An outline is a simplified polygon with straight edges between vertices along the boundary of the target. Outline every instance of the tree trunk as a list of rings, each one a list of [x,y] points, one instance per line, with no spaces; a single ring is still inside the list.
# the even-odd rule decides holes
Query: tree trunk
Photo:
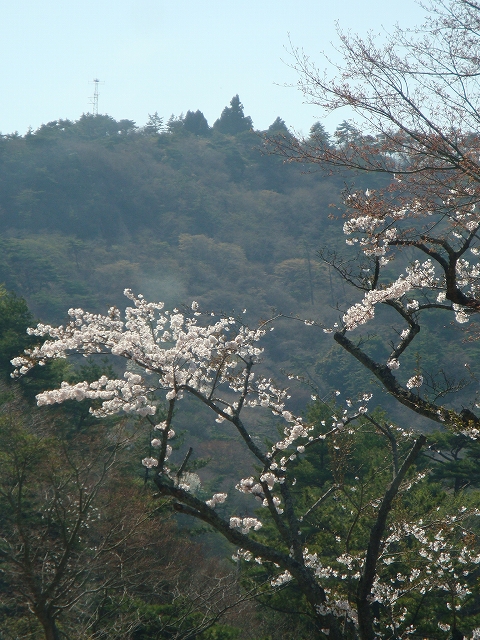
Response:
[[[56,626],[55,618],[47,611],[39,611],[37,610],[36,614],[38,619],[42,625],[44,630],[45,636],[45,640],[60,640],[60,635]]]
[[[358,584],[357,595],[357,606],[360,640],[375,640],[373,621],[373,613],[370,600],[371,591],[375,576],[382,539],[393,501],[398,493],[400,486],[406,474],[415,461],[426,442],[426,437],[422,434],[415,442],[396,477],[387,489],[378,512],[377,518],[371,530],[364,568]]]

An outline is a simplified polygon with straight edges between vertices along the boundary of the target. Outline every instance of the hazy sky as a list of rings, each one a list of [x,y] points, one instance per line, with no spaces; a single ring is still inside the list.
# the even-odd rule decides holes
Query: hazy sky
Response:
[[[145,124],[149,113],[157,112],[166,119],[172,114],[201,109],[211,125],[237,92],[256,129],[265,129],[279,116],[298,131],[307,132],[315,120],[323,118],[320,109],[302,104],[302,96],[296,89],[283,86],[296,83],[296,73],[290,68],[289,41],[302,48],[321,66],[321,50],[335,57],[336,21],[344,28],[364,34],[369,30],[379,33],[398,22],[403,27],[422,23],[424,11],[412,0],[393,3],[384,0],[171,0],[18,0],[2,4],[2,36],[0,40],[0,131],[5,134],[18,130],[22,135],[30,125],[35,129],[43,123],[60,118],[77,119],[81,114],[93,110],[88,98],[93,95],[93,78],[105,81],[100,87],[99,112]],[[344,118],[339,112],[323,123],[331,130]]]

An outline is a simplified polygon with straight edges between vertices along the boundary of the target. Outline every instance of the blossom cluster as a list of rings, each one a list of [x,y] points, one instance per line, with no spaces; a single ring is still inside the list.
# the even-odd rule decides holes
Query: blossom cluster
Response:
[[[404,597],[413,592],[424,595],[434,590],[438,590],[448,593],[447,608],[460,612],[465,598],[472,592],[466,578],[478,569],[480,555],[476,546],[471,540],[462,544],[462,536],[468,541],[467,531],[463,527],[463,523],[473,516],[480,515],[480,510],[471,510],[461,507],[456,514],[441,517],[435,522],[425,522],[421,519],[415,522],[399,521],[391,524],[389,533],[383,543],[376,575],[370,598],[390,611],[391,622],[400,634],[400,628],[405,635],[414,632],[413,627],[405,626],[407,615]],[[319,580],[331,582],[325,588],[328,598],[318,611],[323,615],[330,613],[339,616],[346,615],[356,624],[356,612],[346,598],[346,586],[353,579],[358,581],[365,563],[365,552],[343,553],[335,560],[345,569],[322,565],[317,555],[305,548],[303,553],[305,566],[313,570]]]
[[[66,382],[62,382],[60,388],[43,392],[36,397],[38,406],[57,404],[70,400],[82,401],[87,399],[103,401],[100,409],[91,409],[91,413],[99,417],[109,415],[122,411],[143,416],[156,414],[156,406],[149,401],[149,393],[155,389],[145,385],[141,376],[127,371],[124,375],[124,380],[118,379],[111,380],[104,376],[91,383],[83,382],[72,385]]]
[[[278,388],[272,379],[256,375],[252,369],[263,353],[257,342],[265,333],[264,329],[251,330],[230,316],[202,322],[197,302],[192,305],[193,314],[184,314],[175,309],[171,312],[164,310],[163,303],[152,303],[126,289],[125,294],[133,304],[127,307],[124,316],[114,307],[105,315],[87,313],[81,309],[70,309],[71,321],[65,326],[56,327],[40,324],[28,333],[47,340],[13,361],[16,367],[15,375],[21,375],[37,364],[43,364],[50,359],[65,358],[72,354],[111,354],[127,361],[127,370],[122,377],[114,380],[102,375],[97,381],[74,384],[63,382],[58,389],[46,391],[36,396],[39,406],[73,400],[94,400],[91,412],[98,417],[123,412],[148,417],[158,435],[151,440],[151,448],[161,450],[142,459],[142,464],[148,469],[155,469],[160,474],[171,474],[164,464],[172,454],[172,447],[166,442],[175,436],[170,419],[155,424],[153,419],[163,398],[170,402],[180,401],[184,393],[194,393],[199,400],[208,403],[215,413],[218,422],[229,421],[234,423],[242,408],[265,408],[286,423],[283,437],[261,456],[265,467],[258,480],[247,478],[237,483],[237,489],[255,496],[264,506],[282,515],[281,499],[272,493],[275,486],[284,482],[287,463],[298,455],[313,438],[310,434],[313,428],[285,409],[287,390]],[[240,527],[244,534],[262,524],[255,518],[231,518],[231,527]],[[228,497],[223,493],[215,493],[205,504],[213,509]],[[190,483],[182,478],[171,477],[176,485],[190,492]]]
[[[480,249],[476,235],[480,226],[480,222],[475,200],[478,195],[469,188],[460,190],[452,189],[445,195],[442,204],[413,201],[410,205],[394,206],[386,202],[382,204],[374,195],[376,205],[372,210],[371,203],[372,192],[368,190],[364,195],[355,193],[347,197],[346,204],[354,211],[350,218],[344,223],[343,230],[348,237],[346,241],[349,245],[358,244],[365,255],[377,258],[379,266],[383,266],[393,259],[392,255],[387,256],[387,252],[396,244],[402,245],[421,246],[423,251],[432,245],[432,253],[438,253],[438,249],[445,242],[449,242],[450,257],[455,246],[458,250],[458,255],[464,254],[467,248],[473,257],[480,256]],[[441,288],[441,301],[445,300],[445,281],[438,279],[432,279],[428,274],[419,272],[415,282],[408,276],[401,276],[391,285],[367,293],[362,303],[355,305],[345,314],[344,323],[348,331],[374,317],[374,304],[387,300],[398,299],[412,289]],[[455,261],[455,286],[471,299],[478,299],[480,295],[480,263],[471,261],[459,256]],[[408,218],[413,219],[438,214],[442,229],[442,236],[430,238],[414,225],[408,229],[402,221]],[[468,322],[471,309],[453,303],[456,321],[460,323]],[[419,304],[415,299],[406,305],[407,311],[415,311]],[[442,258],[434,258],[445,270],[445,263]],[[393,226],[399,221],[398,228]],[[443,222],[448,221],[446,228]]]
[[[244,534],[248,533],[250,529],[257,531],[262,527],[262,523],[256,518],[252,517],[246,517],[242,518],[233,516],[234,517],[230,517],[230,529],[239,528]]]
[[[442,517],[436,524],[420,521],[414,522],[399,522],[390,526],[390,532],[385,541],[380,559],[386,566],[398,566],[399,570],[394,577],[389,580],[383,579],[380,570],[373,587],[373,596],[377,601],[393,607],[400,601],[403,596],[413,590],[424,594],[435,588],[443,590],[451,594],[456,609],[460,609],[463,601],[470,592],[468,584],[464,580],[480,562],[480,555],[475,546],[459,543],[458,536],[466,535],[461,524],[468,518],[480,514],[479,510],[471,510],[461,507],[456,514]],[[409,552],[413,554],[407,563],[400,546],[401,540],[411,540],[408,546]]]
[[[280,587],[286,584],[292,580],[292,576],[288,570],[285,570],[285,571],[278,575],[270,581],[271,586],[274,587]]]
[[[303,424],[302,417],[294,416],[288,411],[282,411],[282,417],[288,422],[293,423],[292,427],[287,426],[284,429],[285,438],[275,443],[272,448],[272,454],[276,451],[282,451],[287,449],[296,441],[300,438],[305,438],[309,436],[309,432],[313,430],[314,427]]]
[[[110,415],[122,411],[139,415],[154,415],[158,401],[152,395],[153,391],[164,390],[166,399],[180,398],[186,387],[208,395],[214,385],[226,384],[238,393],[243,387],[242,363],[249,359],[257,360],[263,350],[255,345],[264,334],[263,330],[251,330],[240,324],[233,318],[222,318],[204,327],[198,323],[198,311],[190,318],[177,311],[163,311],[163,303],[150,303],[126,289],[125,294],[135,305],[126,308],[124,321],[118,309],[112,307],[107,315],[91,314],[79,309],[70,309],[69,314],[72,319],[66,326],[54,327],[42,324],[28,331],[32,335],[47,339],[43,343],[11,361],[16,368],[14,376],[22,375],[37,364],[45,364],[49,359],[64,358],[73,353],[89,356],[93,354],[111,354],[131,361],[143,374],[126,372],[123,379],[108,379],[104,376],[92,383],[83,382],[73,385],[64,382],[59,389],[45,392],[36,397],[39,405],[59,403],[72,399],[101,400],[101,407],[92,411],[97,415]],[[255,390],[260,397],[260,405],[265,397],[270,402],[266,382],[258,381]],[[281,393],[274,389],[274,406],[278,409],[281,404]]]
[[[224,503],[227,497],[227,493],[217,493],[213,495],[211,499],[206,501],[207,506],[212,507],[210,508],[215,508],[216,505]]]
[[[408,389],[417,388],[421,387],[423,385],[423,381],[424,381],[423,377],[424,376],[416,374],[418,375],[413,376],[407,381],[406,386]]]
[[[261,500],[263,497],[263,490],[261,485],[252,477],[241,479],[239,483],[234,487],[241,492],[247,494],[251,494],[257,497]],[[269,474],[272,479],[272,484],[270,488],[272,488],[275,481],[275,477],[273,474]]]
[[[430,259],[421,263],[417,261],[407,268],[407,274],[401,276],[392,284],[384,288],[380,288],[371,290],[366,293],[361,303],[357,303],[348,309],[343,318],[343,322],[347,331],[350,331],[374,318],[375,312],[375,305],[381,303],[391,300],[398,300],[411,290],[417,288],[428,287],[435,288],[439,282],[436,276],[434,264]],[[408,310],[414,311],[418,308],[418,304],[407,303]]]

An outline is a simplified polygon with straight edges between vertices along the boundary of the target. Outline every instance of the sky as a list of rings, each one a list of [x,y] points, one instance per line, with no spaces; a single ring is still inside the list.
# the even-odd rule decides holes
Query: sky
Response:
[[[331,132],[348,114],[337,112],[326,119],[318,107],[304,104],[303,96],[295,87],[297,75],[293,69],[289,43],[304,50],[320,68],[324,68],[322,52],[338,61],[336,26],[364,35],[370,30],[381,38],[397,23],[403,27],[412,27],[422,22],[426,12],[413,0],[394,3],[382,0],[178,0],[17,0],[2,5],[2,36],[0,40],[0,132],[25,134],[29,127],[36,129],[43,123],[62,118],[77,120],[83,113],[92,112],[93,78],[100,78],[98,110],[115,118],[134,120],[139,127],[145,124],[149,114],[156,112],[166,120],[173,114],[200,109],[211,126],[234,95],[239,94],[245,114],[252,117],[255,129],[264,130],[279,116],[298,133],[307,133],[314,122],[320,120]]]

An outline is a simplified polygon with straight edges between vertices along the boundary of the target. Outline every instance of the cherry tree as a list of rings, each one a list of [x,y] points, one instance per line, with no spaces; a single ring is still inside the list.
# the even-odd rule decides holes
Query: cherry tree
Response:
[[[370,35],[366,38],[339,32],[343,62],[322,72],[299,48],[293,51],[299,76],[299,86],[308,101],[330,112],[346,106],[359,117],[355,127],[362,133],[336,145],[317,145],[314,139],[271,141],[276,151],[290,161],[311,162],[324,169],[350,169],[369,174],[374,185],[366,189],[347,186],[339,213],[345,218],[343,226],[347,247],[343,256],[339,250],[322,253],[324,259],[359,293],[355,302],[341,312],[340,325],[332,329],[334,340],[376,377],[387,392],[413,412],[476,438],[480,432],[474,364],[464,343],[478,338],[476,319],[480,306],[480,246],[478,204],[480,193],[479,86],[478,63],[480,52],[480,3],[468,0],[444,0],[430,4],[425,23],[417,29],[403,31],[399,26],[387,40]],[[429,345],[429,352],[435,351],[437,362],[432,365],[420,356],[416,364],[412,364],[413,353],[429,325],[446,321],[457,325],[455,361],[463,358],[463,375],[455,362],[442,360],[446,340],[452,340],[452,332]],[[365,339],[367,332],[376,330],[384,345],[381,360]],[[348,182],[353,174],[344,174]]]
[[[424,481],[414,466],[427,439],[379,419],[368,410],[368,396],[345,400],[343,408],[333,407],[324,425],[312,424],[288,409],[289,392],[261,373],[262,340],[271,320],[252,330],[236,318],[202,315],[195,302],[189,312],[165,311],[162,305],[125,291],[131,303],[123,315],[114,307],[105,316],[71,308],[69,322],[60,328],[41,324],[29,332],[43,342],[13,361],[18,376],[49,360],[74,355],[110,355],[126,362],[124,376],[61,386],[38,395],[39,406],[89,398],[98,417],[122,412],[143,418],[156,433],[151,444],[156,453],[142,459],[159,493],[171,499],[174,510],[207,523],[238,549],[235,558],[267,566],[275,590],[291,583],[304,595],[319,638],[403,638],[414,632],[414,616],[406,605],[413,594],[442,593],[452,614],[439,631],[458,632],[462,606],[471,591],[471,573],[480,561],[472,533],[472,520],[478,511],[453,502],[448,512],[409,513],[407,496]],[[358,252],[346,261],[334,252],[324,257],[360,294],[341,314],[341,327],[325,328],[339,344],[373,374],[394,398],[417,414],[476,438],[480,429],[476,393],[466,399],[464,381],[453,379],[447,367],[440,375],[408,360],[428,314],[441,313],[461,327],[471,326],[469,337],[476,338],[474,319],[480,308],[479,226],[477,209],[480,192],[478,81],[480,4],[464,0],[435,3],[424,26],[415,32],[397,31],[386,45],[341,34],[345,65],[335,70],[333,78],[321,73],[301,51],[295,51],[302,89],[309,100],[329,110],[349,105],[364,121],[360,135],[350,136],[335,145],[276,138],[271,143],[289,160],[370,172],[375,183],[370,189],[347,188],[344,200],[344,231],[349,249]],[[240,514],[230,507],[232,497],[220,489],[207,497],[197,492],[188,469],[191,449],[179,460],[172,447],[175,436],[175,415],[187,395],[211,410],[214,420],[235,432],[256,463],[251,475],[238,479],[236,489],[252,499],[252,510]],[[295,476],[300,461],[328,442],[334,452],[347,450],[343,439],[368,425],[385,441],[386,457],[379,474],[394,469],[387,483],[375,492],[373,482],[335,480],[317,492],[305,510]],[[309,519],[336,502],[353,518],[345,535],[331,541],[338,554],[332,563],[305,543],[313,528]],[[283,435],[275,444],[261,444],[255,429],[255,415],[261,411],[272,416]],[[381,360],[370,350],[364,331],[379,322],[387,351]],[[362,522],[367,534],[354,549],[350,540]],[[267,521],[275,536],[264,535]]]
[[[26,374],[32,367],[75,354],[113,356],[126,363],[124,376],[74,384],[63,382],[60,387],[37,395],[38,406],[88,399],[92,402],[92,414],[101,417],[121,413],[143,417],[155,434],[151,444],[156,453],[144,458],[141,463],[150,470],[157,492],[170,498],[176,511],[209,524],[237,548],[236,561],[253,561],[268,568],[273,589],[293,582],[307,601],[317,637],[342,638],[373,638],[384,632],[390,637],[399,637],[412,631],[401,600],[415,590],[442,590],[449,570],[460,565],[463,572],[455,582],[455,611],[468,591],[467,577],[480,558],[471,544],[458,545],[458,536],[467,535],[477,511],[456,505],[453,512],[424,521],[408,517],[392,518],[394,507],[423,476],[414,473],[414,463],[426,442],[425,435],[416,437],[368,413],[369,394],[346,402],[317,426],[288,410],[289,391],[261,373],[262,340],[273,320],[264,321],[257,329],[250,329],[237,318],[202,314],[194,301],[190,310],[164,310],[162,303],[152,303],[128,290],[124,291],[131,304],[123,314],[115,307],[104,315],[71,308],[66,326],[37,325],[28,332],[44,341],[13,360],[16,376]],[[360,478],[349,488],[343,480],[331,483],[305,510],[296,487],[295,469],[300,460],[327,441],[341,453],[344,434],[350,437],[364,424],[371,426],[384,440],[387,453],[381,472],[391,478],[375,492],[366,481],[360,502],[354,500],[353,519],[345,540],[337,543],[343,551],[331,567],[315,550],[309,550],[305,543],[312,526],[309,517],[333,499],[351,501]],[[232,512],[227,493],[219,491],[210,496],[199,495],[187,467],[192,450],[178,460],[172,446],[175,436],[175,416],[185,396],[191,396],[210,410],[215,421],[234,431],[252,456],[256,468],[249,477],[239,478],[235,489],[254,500],[250,514]],[[255,416],[259,412],[272,414],[283,435],[274,445],[261,444],[255,432]],[[349,541],[360,520],[368,530],[362,548],[353,549]],[[414,569],[402,560],[414,544],[425,562],[417,562]],[[373,603],[388,611],[387,622],[379,621]],[[266,520],[276,533],[273,539],[261,534]],[[398,565],[397,577],[392,580],[390,564]],[[432,575],[431,564],[437,562],[440,570]]]

